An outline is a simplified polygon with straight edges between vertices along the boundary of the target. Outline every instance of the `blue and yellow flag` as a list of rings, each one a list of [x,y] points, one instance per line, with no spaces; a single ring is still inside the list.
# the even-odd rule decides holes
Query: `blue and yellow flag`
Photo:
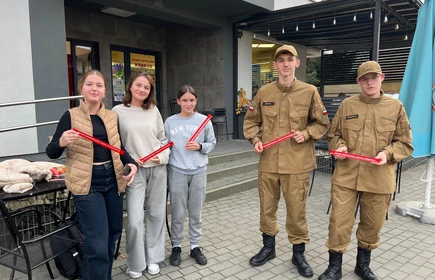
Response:
[[[412,127],[413,144],[414,148],[413,157],[423,157],[435,155],[435,51],[435,0],[426,0],[418,12],[417,24],[400,92],[399,99],[404,105]]]

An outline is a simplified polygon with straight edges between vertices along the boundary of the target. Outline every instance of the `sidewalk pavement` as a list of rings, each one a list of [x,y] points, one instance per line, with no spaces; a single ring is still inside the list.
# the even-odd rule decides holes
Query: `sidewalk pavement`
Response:
[[[206,203],[203,212],[203,238],[201,244],[208,259],[207,266],[199,266],[189,255],[189,245],[185,237],[182,249],[182,264],[178,267],[173,267],[169,263],[171,245],[168,239],[166,245],[166,260],[160,264],[161,270],[158,275],[152,276],[145,271],[140,279],[183,279],[187,280],[202,279],[303,279],[291,263],[292,247],[288,242],[285,230],[285,202],[281,199],[278,210],[278,223],[281,230],[276,237],[277,257],[260,267],[251,267],[248,261],[262,247],[262,238],[259,229],[259,202],[257,190],[254,189]],[[375,274],[382,279],[394,280],[403,279],[411,280],[428,279],[435,279],[435,225],[422,224],[415,218],[398,216],[394,210],[399,201],[424,200],[424,184],[418,180],[426,167],[422,165],[402,173],[402,191],[391,204],[389,218],[385,223],[381,236],[381,246],[373,251],[371,267]],[[325,245],[328,233],[329,216],[326,212],[329,200],[330,175],[317,172],[313,192],[307,203],[307,216],[311,241],[307,246],[306,256],[315,273],[312,279],[316,279],[327,268],[328,254]],[[343,280],[359,279],[354,273],[356,252],[355,225],[351,243],[343,258]],[[125,273],[127,260],[119,257],[113,264],[113,280],[130,279]],[[35,279],[49,279],[46,267],[36,269]],[[0,279],[6,279],[9,270],[0,268]],[[64,279],[59,274],[53,263],[52,267],[57,279]],[[120,252],[125,255],[125,239],[123,239]],[[28,279],[23,275],[18,273],[15,279]],[[188,227],[185,222],[185,236]]]

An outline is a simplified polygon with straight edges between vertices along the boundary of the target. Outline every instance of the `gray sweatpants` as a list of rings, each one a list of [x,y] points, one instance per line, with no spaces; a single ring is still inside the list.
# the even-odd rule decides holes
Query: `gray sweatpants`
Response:
[[[206,196],[206,185],[207,179],[206,171],[193,175],[186,175],[175,171],[169,168],[168,175],[168,186],[170,191],[171,211],[172,218],[171,227],[171,241],[173,246],[180,246],[183,238],[183,227],[186,210],[188,210],[189,222],[189,240],[191,246],[198,246],[200,240],[202,236],[201,230],[202,226],[202,218],[201,220],[202,209]]]
[[[131,271],[140,272],[146,269],[147,264],[157,264],[165,259],[165,230],[167,179],[167,174],[166,165],[158,165],[160,166],[146,168],[139,167],[138,171],[135,176],[134,182],[126,188],[126,196],[128,220],[128,224],[126,232],[126,240],[127,262],[128,267]],[[144,208],[145,206],[146,219],[145,242],[144,239]]]

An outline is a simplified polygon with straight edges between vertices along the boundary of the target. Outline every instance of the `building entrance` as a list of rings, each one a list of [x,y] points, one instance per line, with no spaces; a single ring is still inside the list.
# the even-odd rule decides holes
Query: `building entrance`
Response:
[[[76,40],[72,39],[68,39],[66,42],[68,72],[69,96],[72,96],[80,94],[79,90],[77,88],[80,80],[83,74],[90,70],[95,69],[99,70],[98,43],[89,41]],[[78,100],[74,101],[71,101],[70,108],[74,107],[78,105]]]
[[[120,104],[125,93],[125,86],[128,82],[132,74],[139,72],[146,72],[152,76],[156,85],[156,99],[160,105],[160,88],[161,90],[160,81],[160,54],[157,52],[131,48],[111,45],[111,68],[112,66],[111,74],[113,90],[113,106]]]

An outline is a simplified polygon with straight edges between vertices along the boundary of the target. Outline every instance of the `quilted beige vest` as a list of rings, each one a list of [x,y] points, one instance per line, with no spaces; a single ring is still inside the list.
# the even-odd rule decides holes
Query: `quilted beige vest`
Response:
[[[89,193],[92,173],[94,151],[92,142],[80,137],[77,141],[67,147],[66,156],[66,178],[65,182],[68,189],[75,195],[85,195]],[[89,112],[89,106],[85,103],[81,101],[80,106],[69,110],[71,117],[71,127],[78,129],[90,135],[93,135],[93,129]],[[118,125],[116,113],[105,109],[104,104],[101,104],[101,107],[97,114],[102,120],[105,126],[109,141],[109,144],[119,148],[121,144],[118,132]],[[120,154],[112,151],[112,159],[118,185],[118,192],[124,192],[127,181],[122,178],[123,174],[123,165],[120,158]]]

